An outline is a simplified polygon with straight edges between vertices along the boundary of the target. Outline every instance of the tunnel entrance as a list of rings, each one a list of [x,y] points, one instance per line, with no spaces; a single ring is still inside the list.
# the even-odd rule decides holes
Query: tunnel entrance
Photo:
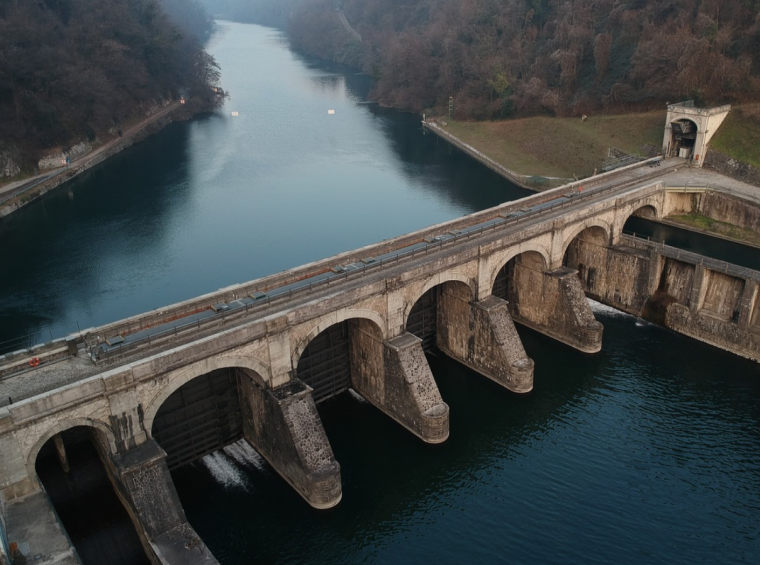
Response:
[[[84,565],[150,565],[135,528],[126,510],[115,493],[97,446],[108,444],[94,428],[80,426],[65,431],[46,442],[38,454],[35,465],[37,474],[81,560]],[[108,448],[102,446],[99,451],[103,452]]]
[[[159,410],[153,423],[152,436],[167,453],[166,462],[171,471],[235,442],[243,437],[242,420],[238,387],[238,378],[249,378],[242,369],[232,368],[224,368],[206,374],[189,381],[168,397]]]
[[[297,377],[313,389],[313,398],[316,403],[320,402],[347,390],[351,387],[350,359],[349,320],[331,326],[319,334],[307,345],[299,360],[296,373]]]
[[[430,289],[421,296],[411,310],[407,320],[406,329],[408,332],[422,339],[423,350],[428,354],[436,349],[437,320],[439,299],[443,286],[439,285]]]
[[[694,157],[694,149],[698,130],[697,126],[693,121],[686,119],[671,122],[672,139],[668,155],[688,159]]]

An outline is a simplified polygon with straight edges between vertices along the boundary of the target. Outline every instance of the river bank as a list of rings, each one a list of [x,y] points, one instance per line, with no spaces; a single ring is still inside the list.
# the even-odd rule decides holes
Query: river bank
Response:
[[[172,122],[190,119],[198,113],[178,101],[173,101],[144,119],[132,124],[123,131],[121,136],[110,140],[98,146],[88,153],[83,155],[64,167],[15,182],[0,186],[0,221],[38,198],[125,149],[160,131]]]

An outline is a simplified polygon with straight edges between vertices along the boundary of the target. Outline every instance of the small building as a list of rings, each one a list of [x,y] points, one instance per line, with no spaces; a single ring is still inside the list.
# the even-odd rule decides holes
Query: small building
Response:
[[[695,108],[694,100],[668,105],[662,152],[665,157],[677,157],[690,160],[700,168],[703,164],[710,140],[727,116],[731,108],[730,105],[708,108]]]

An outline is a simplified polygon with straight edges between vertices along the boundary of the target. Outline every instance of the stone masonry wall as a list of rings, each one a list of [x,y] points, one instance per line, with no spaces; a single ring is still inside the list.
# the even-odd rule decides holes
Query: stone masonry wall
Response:
[[[443,402],[424,353],[421,340],[412,334],[406,333],[384,343],[385,381],[385,394],[381,402],[375,405],[413,433],[428,443],[439,443],[445,441],[449,434],[449,406]]]
[[[760,169],[749,164],[734,159],[712,148],[707,153],[704,165],[708,168],[730,177],[756,186],[760,186]]]
[[[274,390],[264,390],[251,379],[241,376],[238,383],[240,395],[244,437],[307,502],[316,508],[328,508],[338,504],[342,495],[340,476],[340,467],[335,458],[320,419],[309,388],[297,379]]]
[[[566,267],[578,270],[581,283],[586,294],[591,298],[634,315],[640,315],[646,301],[650,262],[649,253],[620,246],[613,247],[599,246],[576,239],[568,248],[566,259]]]

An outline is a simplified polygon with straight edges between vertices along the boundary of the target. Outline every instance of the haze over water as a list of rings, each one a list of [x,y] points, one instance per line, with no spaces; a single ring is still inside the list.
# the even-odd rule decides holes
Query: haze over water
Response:
[[[515,395],[442,356],[430,360],[442,397],[451,407],[451,438],[442,445],[427,446],[363,400],[347,393],[320,406],[320,413],[343,474],[343,501],[332,511],[314,511],[248,447],[238,443],[173,473],[189,521],[223,565],[255,563],[515,563],[524,564],[760,563],[760,366],[598,305],[595,313],[605,327],[603,352],[585,356],[539,334],[519,328],[528,353],[536,362],[534,392]],[[50,325],[55,333],[110,321],[420,228],[514,198],[522,192],[418,128],[419,117],[360,104],[368,86],[366,77],[293,54],[280,33],[261,27],[223,22],[210,47],[223,69],[222,83],[232,96],[220,113],[170,128],[85,175],[73,185],[33,205],[0,229],[0,276],[0,341]]]

